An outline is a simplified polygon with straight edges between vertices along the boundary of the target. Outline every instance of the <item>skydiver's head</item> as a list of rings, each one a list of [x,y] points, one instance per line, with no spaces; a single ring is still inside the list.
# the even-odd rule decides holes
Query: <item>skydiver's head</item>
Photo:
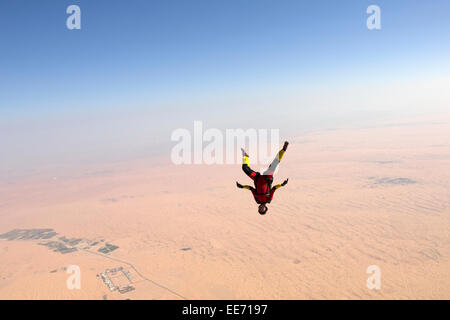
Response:
[[[265,204],[260,204],[258,208],[258,210],[259,214],[264,215],[265,215],[268,209]]]

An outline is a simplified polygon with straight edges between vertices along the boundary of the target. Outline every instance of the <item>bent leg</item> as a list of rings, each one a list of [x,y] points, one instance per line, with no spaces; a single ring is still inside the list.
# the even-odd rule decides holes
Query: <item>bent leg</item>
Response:
[[[248,155],[244,154],[243,159],[242,169],[246,174],[247,175],[253,180],[257,174],[256,172],[252,170],[249,166],[249,160]]]

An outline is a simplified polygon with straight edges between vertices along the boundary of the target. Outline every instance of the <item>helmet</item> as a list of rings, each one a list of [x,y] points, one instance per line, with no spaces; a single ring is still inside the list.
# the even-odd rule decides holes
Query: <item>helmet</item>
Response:
[[[258,210],[259,214],[264,215],[265,215],[268,209],[265,205],[266,204],[260,204],[258,208]]]

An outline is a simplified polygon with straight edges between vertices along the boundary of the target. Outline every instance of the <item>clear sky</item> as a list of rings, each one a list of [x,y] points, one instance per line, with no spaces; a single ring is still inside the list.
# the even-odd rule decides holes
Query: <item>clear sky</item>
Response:
[[[340,1],[260,0],[160,0],[156,1],[92,0],[2,0],[0,6],[0,131],[10,142],[3,141],[3,150],[12,148],[15,158],[36,155],[13,146],[19,141],[29,149],[38,150],[36,139],[44,140],[59,135],[62,141],[53,147],[65,144],[72,148],[85,143],[88,137],[80,138],[87,131],[105,135],[97,141],[104,143],[113,132],[135,129],[131,136],[112,136],[124,145],[156,133],[147,129],[146,116],[166,129],[160,133],[162,142],[180,122],[177,115],[186,114],[188,120],[223,118],[225,108],[230,120],[223,126],[237,125],[246,126],[238,112],[247,115],[283,108],[310,115],[309,123],[337,107],[332,103],[349,106],[347,116],[367,103],[368,96],[374,97],[394,83],[400,87],[395,93],[396,102],[406,98],[413,89],[431,84],[429,95],[445,107],[448,100],[439,100],[439,95],[445,88],[450,72],[450,0],[417,1],[413,0]],[[81,30],[67,30],[66,25],[66,9],[71,3],[81,7]],[[371,31],[366,28],[367,8],[371,3],[381,7],[381,30]],[[43,130],[56,118],[60,124],[51,131]],[[373,108],[391,107],[388,101],[380,100]],[[76,122],[71,130],[67,129],[65,116]],[[99,122],[108,122],[110,127],[100,126]],[[292,118],[286,116],[278,125]],[[336,102],[343,93],[346,98]]]

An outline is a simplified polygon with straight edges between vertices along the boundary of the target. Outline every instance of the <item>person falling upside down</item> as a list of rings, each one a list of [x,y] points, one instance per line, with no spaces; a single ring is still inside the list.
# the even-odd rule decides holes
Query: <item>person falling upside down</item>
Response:
[[[283,182],[272,187],[273,175],[283,156],[286,151],[288,146],[287,140],[284,145],[266,171],[261,174],[252,170],[249,166],[249,157],[243,148],[242,150],[243,156],[243,162],[242,169],[254,182],[255,188],[247,185],[242,185],[238,182],[236,182],[238,188],[242,188],[244,189],[251,190],[255,200],[259,204],[258,211],[261,215],[265,215],[268,209],[266,204],[271,202],[273,198],[274,192],[279,188],[286,185],[288,182],[288,178]]]

